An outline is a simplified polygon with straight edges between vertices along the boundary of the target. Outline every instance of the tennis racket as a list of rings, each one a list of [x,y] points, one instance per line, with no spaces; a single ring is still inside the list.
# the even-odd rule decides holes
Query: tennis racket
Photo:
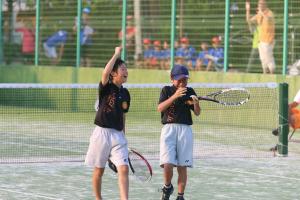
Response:
[[[152,176],[152,168],[151,166],[144,156],[143,156],[135,150],[130,148],[129,149],[129,157],[128,159],[129,163],[129,167],[133,175],[139,180],[143,182],[147,182],[151,180]],[[108,165],[110,169],[117,173],[117,167],[113,164],[111,160],[108,160]]]
[[[198,99],[201,100],[209,101],[221,104],[227,106],[238,106],[244,104],[249,101],[250,97],[250,95],[249,91],[243,88],[230,88],[228,89],[223,89],[217,92],[212,93],[207,95],[208,96],[198,96]]]

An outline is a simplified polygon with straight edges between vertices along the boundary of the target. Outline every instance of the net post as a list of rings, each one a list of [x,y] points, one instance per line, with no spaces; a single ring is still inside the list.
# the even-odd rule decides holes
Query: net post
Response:
[[[288,156],[288,136],[289,132],[288,113],[288,84],[286,83],[280,83],[279,88],[279,133],[278,153],[281,156]]]

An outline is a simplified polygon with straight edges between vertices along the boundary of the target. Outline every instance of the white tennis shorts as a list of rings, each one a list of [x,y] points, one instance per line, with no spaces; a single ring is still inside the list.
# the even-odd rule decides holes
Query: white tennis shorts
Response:
[[[263,69],[269,69],[267,70],[274,71],[275,69],[275,62],[273,52],[274,45],[273,44],[263,43],[265,42],[260,42],[259,45],[259,54]]]
[[[56,48],[54,47],[50,47],[45,43],[43,43],[43,45],[46,57],[51,58],[57,58]]]
[[[90,142],[85,160],[85,164],[92,167],[104,168],[109,158],[117,166],[124,165],[128,165],[128,152],[127,141],[123,132],[124,131],[118,131],[114,129],[107,128],[103,128],[98,126],[96,126],[90,138]]]
[[[182,166],[193,167],[193,136],[192,129],[190,125],[180,124],[170,123],[172,124],[165,124],[162,129],[161,133],[160,142],[160,165],[162,168],[165,163],[172,164],[176,166]]]

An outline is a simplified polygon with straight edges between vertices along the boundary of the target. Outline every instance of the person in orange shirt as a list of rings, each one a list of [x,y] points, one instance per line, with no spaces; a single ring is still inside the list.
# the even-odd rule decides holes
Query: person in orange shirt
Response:
[[[273,52],[275,41],[275,21],[273,12],[267,7],[267,4],[265,0],[259,0],[258,3],[258,10],[257,14],[251,17],[250,14],[250,1],[248,0],[246,2],[246,16],[247,22],[251,24],[252,23],[256,24],[260,28],[259,35],[259,54],[263,70],[263,73],[268,73],[273,74],[275,70],[275,61],[274,57]]]
[[[300,109],[297,108],[297,107],[300,103],[300,90],[299,90],[294,98],[294,100],[293,102],[289,104],[289,122],[290,126],[294,129],[296,129],[300,128]]]
[[[288,112],[289,126],[294,129],[293,130],[292,134],[289,137],[290,140],[292,136],[295,131],[295,130],[300,128],[300,109],[297,108],[298,105],[300,105],[300,90],[299,90],[294,98],[293,103],[292,101],[289,105],[289,114]],[[275,129],[272,132],[273,135],[278,136],[279,134],[279,128]],[[272,148],[270,149],[272,150],[276,150],[277,146],[276,146]]]

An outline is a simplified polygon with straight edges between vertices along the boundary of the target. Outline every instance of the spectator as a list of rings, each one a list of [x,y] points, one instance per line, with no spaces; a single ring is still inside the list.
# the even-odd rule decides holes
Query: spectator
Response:
[[[273,52],[275,41],[275,21],[273,12],[268,8],[265,0],[259,0],[258,3],[258,12],[255,16],[251,17],[250,14],[250,2],[246,0],[246,18],[248,23],[253,23],[258,25],[259,27],[259,54],[263,70],[263,73],[268,73],[273,74],[275,70],[275,62],[273,54]]]
[[[207,71],[209,71],[213,70],[213,68],[217,71],[221,71],[224,67],[223,60],[224,62],[224,51],[222,47],[220,47],[221,39],[220,41],[220,36],[216,36],[212,38],[212,48],[209,49],[209,52],[205,57],[209,60],[207,66]]]
[[[289,122],[290,126],[294,129],[296,129],[300,128],[300,110],[296,108],[300,103],[300,91],[299,89],[295,97],[294,98],[293,103],[292,101],[289,105]]]
[[[87,7],[83,9],[82,20],[82,25],[80,33],[81,54],[81,65],[85,67],[90,67],[92,64],[91,53],[92,55],[92,43],[93,45],[92,37],[94,33],[94,29],[89,25],[89,16],[91,12],[91,8]],[[73,27],[73,31],[76,32],[77,30],[77,20],[75,20],[75,24]]]
[[[207,67],[209,62],[209,59],[206,57],[209,53],[209,46],[207,42],[202,42],[200,46],[201,47],[201,51],[199,53],[197,58],[196,65],[195,69],[198,70],[203,70],[203,66]]]
[[[196,51],[193,47],[189,45],[189,39],[186,37],[184,37],[180,39],[180,46],[176,51],[176,61],[178,65],[183,65],[187,66],[190,70],[193,70],[196,62],[195,57]]]
[[[164,41],[163,45],[162,56],[162,69],[169,69],[170,67],[170,50],[169,45],[167,41]]]
[[[144,38],[143,41],[143,66],[144,68],[148,68],[152,67],[150,65],[151,58],[153,53],[153,49],[151,47],[151,40],[148,38]]]
[[[67,38],[67,32],[63,30],[59,30],[49,37],[46,40],[43,44],[44,49],[46,57],[50,58],[51,60],[51,64],[57,64],[60,62],[64,52],[64,46],[66,42]],[[59,45],[59,52],[57,56],[56,46],[57,47],[58,47]]]
[[[300,91],[299,89],[295,97],[294,98],[293,102],[289,103],[288,108],[289,106],[288,112],[289,126],[293,128],[293,132],[292,133],[289,137],[289,141],[291,139],[295,131],[300,128],[300,110],[297,108],[300,103]],[[272,133],[274,136],[278,136],[279,134],[280,128],[275,128],[277,129],[273,129]],[[270,148],[271,151],[276,151],[278,146],[276,144],[274,147]]]
[[[252,35],[252,46],[248,61],[247,68],[246,72],[250,72],[252,67],[256,64],[259,63],[259,52],[258,48],[259,44],[259,27],[255,24],[248,23],[249,30]]]
[[[239,8],[237,2],[233,2],[230,7],[230,11],[232,15],[237,14],[239,10]]]
[[[157,68],[155,69],[161,68],[162,64],[162,59],[161,42],[159,40],[155,40],[153,43],[154,48],[152,53],[151,62],[150,60],[151,68]]]
[[[126,34],[126,47],[128,50],[132,50],[133,52],[135,41],[135,37],[136,29],[133,23],[133,16],[131,15],[129,15],[125,18],[127,19]],[[118,35],[119,40],[122,41],[122,39],[123,35],[122,30],[121,30]]]
[[[34,53],[35,49],[35,35],[34,30],[30,22],[24,22],[21,27],[16,28],[16,32],[20,32],[22,35],[22,47],[21,51],[24,61],[25,64],[33,64]]]

